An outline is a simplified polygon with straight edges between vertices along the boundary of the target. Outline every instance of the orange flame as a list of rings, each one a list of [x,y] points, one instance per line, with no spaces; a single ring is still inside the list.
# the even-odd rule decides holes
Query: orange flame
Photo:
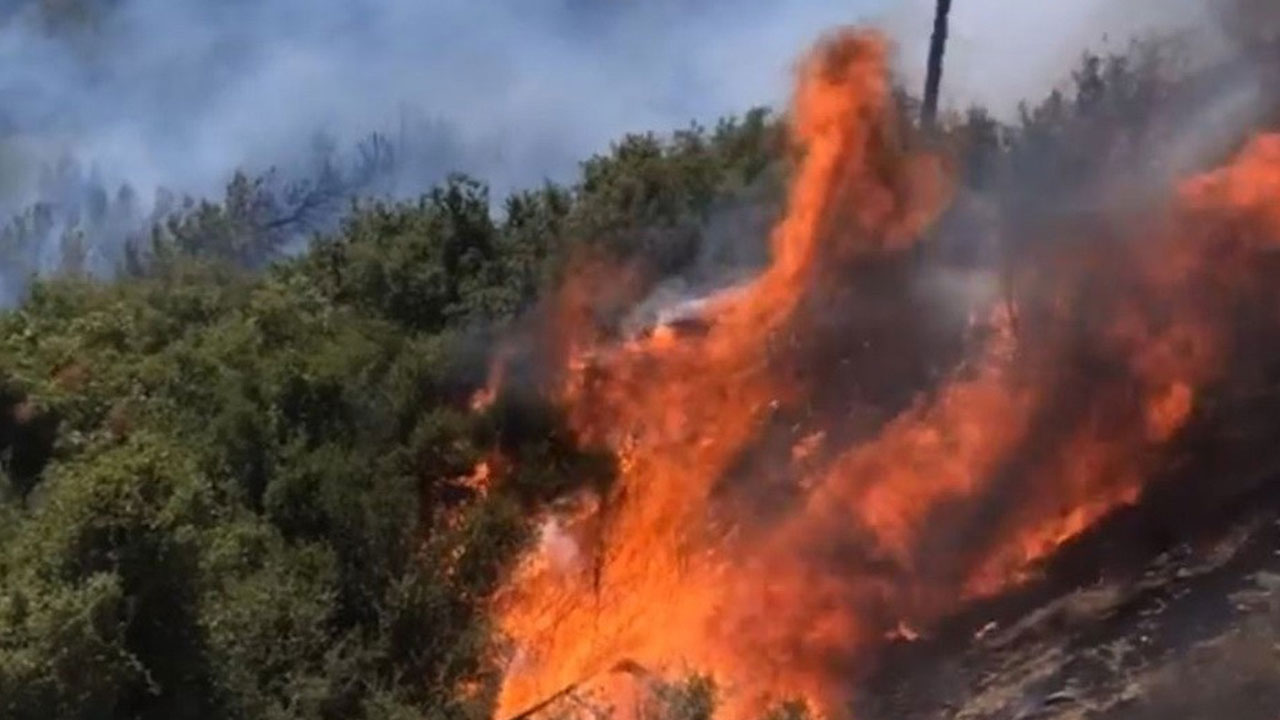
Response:
[[[611,445],[619,457],[620,480],[608,498],[582,498],[573,510],[547,519],[542,538],[494,602],[498,624],[515,649],[495,713],[502,720],[623,663],[656,672],[709,671],[728,689],[723,715],[744,718],[766,701],[799,696],[830,715],[840,715],[868,650],[888,636],[916,638],[967,598],[996,593],[1023,579],[1033,564],[1119,506],[1135,502],[1154,469],[1158,448],[1176,437],[1194,415],[1200,390],[1221,377],[1231,345],[1231,309],[1258,280],[1251,264],[1257,253],[1280,246],[1280,138],[1259,139],[1232,167],[1187,183],[1179,197],[1183,209],[1125,241],[1087,244],[1043,257],[1038,291],[1019,301],[1017,333],[1009,305],[992,307],[976,352],[935,391],[920,397],[866,440],[856,441],[839,425],[807,430],[785,448],[782,474],[796,479],[774,518],[747,516],[719,503],[717,495],[772,419],[824,391],[818,378],[798,378],[789,371],[807,327],[802,317],[820,287],[841,281],[841,268],[888,258],[911,245],[946,203],[948,193],[938,159],[906,151],[897,127],[884,68],[886,45],[875,35],[846,30],[823,41],[800,68],[790,127],[802,154],[789,194],[786,214],[772,235],[773,263],[753,282],[710,299],[705,334],[684,338],[669,329],[617,344],[584,345],[576,333],[562,397],[582,438]],[[1223,232],[1242,223],[1249,232]]]

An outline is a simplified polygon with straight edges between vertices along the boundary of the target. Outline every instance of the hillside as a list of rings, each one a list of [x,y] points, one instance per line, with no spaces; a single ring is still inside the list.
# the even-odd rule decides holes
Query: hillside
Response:
[[[1051,93],[1007,126],[975,108],[927,136],[913,124],[914,102],[888,77],[880,38],[846,30],[822,41],[804,63],[790,113],[754,112],[707,129],[627,137],[582,165],[578,180],[492,199],[484,183],[458,175],[411,202],[362,201],[304,244],[279,229],[293,206],[273,185],[237,175],[222,198],[184,206],[119,239],[120,259],[108,273],[85,266],[83,235],[59,236],[55,263],[0,314],[0,718],[452,718],[468,720],[582,713],[587,683],[622,667],[642,691],[638,709],[672,720],[844,713],[870,718],[1126,717],[1136,702],[1158,717],[1274,717],[1277,582],[1274,401],[1280,317],[1274,317],[1280,146],[1263,133],[1277,106],[1265,97],[1228,136],[1201,137],[1187,110],[1217,105],[1242,66],[1184,67],[1174,43],[1135,44],[1127,54],[1085,55],[1067,90]],[[12,222],[0,250],[22,255],[51,241],[34,216]]]

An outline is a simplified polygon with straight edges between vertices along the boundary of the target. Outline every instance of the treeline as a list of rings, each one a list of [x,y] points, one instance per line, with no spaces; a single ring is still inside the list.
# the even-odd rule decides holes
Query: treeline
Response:
[[[0,718],[486,718],[501,654],[484,613],[487,598],[530,537],[535,510],[578,488],[610,483],[613,459],[598,449],[579,447],[555,409],[531,393],[509,392],[484,411],[469,402],[485,382],[495,341],[535,308],[585,254],[639,267],[650,283],[689,271],[705,260],[711,243],[764,244],[763,236],[714,234],[715,219],[745,207],[777,208],[789,162],[778,120],[760,110],[708,130],[695,128],[669,137],[631,136],[584,164],[577,183],[516,193],[496,206],[482,183],[456,176],[413,202],[357,202],[337,228],[293,254],[275,223],[297,208],[268,183],[237,176],[219,201],[198,203],[154,222],[149,233],[131,241],[111,281],[82,272],[73,238],[59,270],[33,281],[16,308],[0,313]],[[1200,91],[1162,49],[1085,59],[1070,89],[1027,109],[1015,125],[1003,126],[979,110],[945,120],[942,143],[962,170],[962,200],[938,232],[937,247],[964,257],[980,205],[1012,218],[1030,218],[1047,206],[1046,193],[1087,199],[1100,177],[1125,164],[1123,153],[1158,135],[1179,100]],[[697,678],[656,698],[660,716],[707,720],[714,707],[715,685]],[[118,196],[90,214],[110,226],[132,202]],[[485,461],[505,467],[503,481],[487,488],[473,476]]]
[[[508,398],[479,414],[468,403],[487,373],[488,337],[527,309],[575,245],[592,241],[635,250],[674,268],[687,256],[714,202],[758,181],[774,156],[774,126],[761,114],[666,140],[639,135],[586,164],[580,184],[512,195],[496,219],[484,186],[458,177],[414,202],[365,205],[303,255],[261,267],[280,252],[277,236],[257,222],[256,185],[238,178],[224,203],[210,203],[159,228],[114,283],[70,274],[36,281],[21,305],[0,321],[0,718],[98,717],[479,717],[494,677],[483,602],[528,536],[533,509],[583,484],[609,482],[610,459],[575,445],[553,409],[532,398]],[[489,494],[467,481],[478,463],[499,456],[510,469]]]
[[[39,169],[30,188],[22,188],[23,180],[14,180],[13,197],[0,197],[0,305],[10,305],[23,295],[33,278],[58,274],[110,278],[122,271],[136,270],[137,257],[162,236],[185,247],[215,245],[231,235],[248,239],[235,261],[245,268],[258,268],[287,251],[301,250],[313,235],[336,231],[355,200],[375,198],[393,200],[417,195],[452,157],[439,126],[405,112],[396,137],[374,132],[345,151],[339,151],[337,142],[322,133],[311,139],[309,156],[285,169],[234,173],[218,199],[200,199],[161,187],[145,198],[129,183],[111,184],[94,168],[87,169],[69,155]]]

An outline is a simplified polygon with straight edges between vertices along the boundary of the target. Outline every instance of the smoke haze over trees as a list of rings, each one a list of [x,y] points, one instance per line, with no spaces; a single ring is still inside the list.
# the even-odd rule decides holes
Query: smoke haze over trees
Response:
[[[0,718],[489,718],[501,669],[487,601],[537,532],[537,514],[578,490],[610,487],[618,459],[605,449],[583,446],[539,387],[540,357],[513,363],[505,393],[482,403],[494,361],[541,322],[578,263],[603,256],[621,267],[591,320],[612,334],[630,334],[637,307],[723,285],[760,264],[791,166],[778,116],[747,108],[782,94],[788,62],[817,29],[857,12],[828,1],[761,3],[675,1],[630,6],[576,1],[199,3],[194,0],[0,3],[0,201],[12,216],[0,238],[0,344]],[[998,269],[1002,256],[1034,255],[1046,219],[1131,201],[1235,150],[1245,129],[1275,119],[1275,96],[1256,92],[1270,6],[1243,4],[1228,38],[1250,35],[1248,54],[1189,68],[1176,45],[1151,42],[1072,59],[1024,104],[944,111],[941,142],[956,166],[957,198],[921,259],[940,272]],[[932,353],[883,371],[911,383],[869,383],[883,412],[928,381],[972,307],[1000,288],[958,289],[929,277],[920,284],[943,295]],[[698,679],[657,692],[661,718],[709,720],[715,687]],[[974,47],[973,1],[957,0],[946,82],[966,88],[965,57]],[[671,133],[696,117],[709,127]]]
[[[138,0],[10,0],[0,10],[0,216],[20,216],[6,244],[27,244],[0,287],[0,300],[20,294],[23,276],[51,268],[65,242],[84,244],[87,267],[102,273],[119,264],[125,233],[141,230],[181,206],[183,196],[216,198],[238,170],[255,179],[274,168],[273,193],[338,168],[362,181],[327,185],[331,195],[412,196],[457,170],[485,178],[497,195],[542,181],[572,177],[578,161],[626,132],[667,131],[782,99],[796,48],[827,26],[863,19],[881,19],[901,37],[907,81],[919,70],[918,35],[932,8],[873,0],[842,3],[808,0],[617,3],[568,0],[421,3],[396,0],[354,2],[283,0],[271,3]],[[1109,28],[1121,34],[1193,19],[1194,2],[1125,11],[1121,22],[1098,3],[1028,3],[1012,21],[1022,32],[991,33],[988,19],[1011,11],[975,0],[957,8],[945,99],[961,106],[974,98],[1009,119],[1017,100],[1063,74],[1083,46],[1097,42]],[[1052,54],[1037,45],[1037,65],[1015,77],[1003,57],[1019,50],[1017,38],[1045,37],[1047,27],[1057,32]],[[371,165],[364,152],[375,135],[382,153]],[[314,227],[328,225],[313,208]]]

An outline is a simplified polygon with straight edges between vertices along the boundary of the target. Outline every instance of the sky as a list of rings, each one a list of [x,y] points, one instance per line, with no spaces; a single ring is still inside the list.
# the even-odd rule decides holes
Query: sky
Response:
[[[943,102],[956,109],[980,103],[1006,119],[1014,114],[1018,101],[1043,97],[1051,86],[1064,82],[1084,51],[1122,50],[1134,38],[1145,34],[1192,29],[1213,33],[1214,22],[1208,9],[1216,0],[953,0],[952,25],[945,72]],[[880,20],[899,41],[902,51],[898,71],[923,86],[923,71],[934,0],[884,0]]]
[[[839,24],[870,23],[886,28],[899,44],[898,71],[912,86],[919,84],[934,0],[116,0],[95,30],[72,44],[43,32],[27,13],[11,14],[0,26],[0,199],[21,199],[34,192],[37,167],[60,156],[72,156],[110,182],[129,181],[145,196],[159,185],[194,194],[214,192],[237,167],[252,170],[302,163],[320,132],[344,147],[373,131],[412,129],[423,157],[421,187],[456,169],[490,181],[498,193],[550,179],[570,180],[579,162],[626,132],[667,131],[763,105],[784,104],[793,62],[823,30]],[[979,101],[1007,117],[1021,97],[1043,94],[1047,84],[1064,78],[1080,52],[1151,28],[1198,21],[1198,0],[955,0],[954,30],[944,83],[944,103],[958,108]]]

